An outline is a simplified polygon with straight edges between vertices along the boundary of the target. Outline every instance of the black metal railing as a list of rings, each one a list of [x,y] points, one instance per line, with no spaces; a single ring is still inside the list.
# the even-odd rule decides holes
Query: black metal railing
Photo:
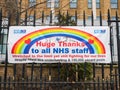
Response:
[[[19,78],[16,80],[17,79],[13,80],[13,78],[9,77],[5,80],[7,81],[5,83],[2,77],[0,77],[0,90],[4,90],[4,84],[6,84],[6,90],[60,90],[58,89],[65,90],[77,90],[75,89],[80,90],[117,90],[116,83],[115,84],[114,80],[108,80],[107,78],[104,80],[102,80],[98,77],[96,80],[92,81],[82,81],[76,82],[72,81],[74,82],[58,81],[54,80],[52,81],[48,81],[46,77],[43,77],[42,80],[41,80],[36,77],[31,81],[32,80],[27,77],[26,79],[19,79]]]
[[[113,48],[112,33],[110,33],[111,37],[110,41],[112,60],[110,64],[98,64],[93,63],[92,66],[92,76],[90,80],[89,81],[85,79],[86,77],[86,69],[87,65],[88,64],[84,63],[84,80],[82,80],[78,77],[75,81],[69,81],[69,71],[68,73],[69,64],[65,64],[66,72],[66,79],[63,80],[60,75],[61,73],[61,71],[60,70],[62,65],[60,63],[53,65],[55,64],[34,64],[36,63],[28,64],[21,64],[22,69],[21,73],[22,77],[18,77],[16,76],[18,68],[17,69],[17,64],[11,64],[11,65],[13,68],[13,74],[12,79],[8,74],[9,69],[10,67],[8,62],[7,51],[7,38],[6,40],[6,44],[4,40],[7,36],[8,38],[9,28],[11,25],[22,26],[22,25],[26,26],[28,25],[35,26],[39,24],[40,26],[42,25],[46,25],[44,12],[41,13],[41,17],[38,23],[37,19],[38,20],[36,17],[36,11],[34,11],[33,17],[33,21],[28,22],[28,14],[26,10],[24,19],[21,20],[18,12],[17,14],[16,21],[15,19],[16,24],[12,24],[11,20],[11,16],[9,13],[7,17],[7,21],[2,20],[4,19],[4,18],[2,14],[2,9],[0,12],[0,49],[1,55],[5,55],[5,60],[6,61],[2,62],[4,67],[4,75],[1,75],[0,80],[0,90],[119,90],[120,86],[119,87],[120,76],[120,60],[118,60],[119,63],[115,63],[113,60],[113,52],[112,50]],[[110,11],[108,9],[108,18],[107,20],[103,20],[102,16],[103,16],[101,12],[100,13],[100,17],[97,23],[99,23],[99,26],[103,26],[107,24],[104,23],[107,23],[111,30],[112,27],[116,27],[117,30],[119,30],[119,25],[117,13],[116,11],[116,20],[112,22],[116,23],[116,26],[112,26],[111,28],[112,19],[111,21]],[[79,20],[77,16],[78,16],[76,11],[75,14],[75,20],[76,26],[80,26],[82,24],[82,26],[87,26],[88,19],[87,21],[86,16],[85,10],[82,15],[83,15],[83,19],[81,20]],[[93,18],[93,12],[91,12],[91,20],[88,21],[91,23],[91,26],[95,26],[96,23],[95,22]],[[57,73],[55,78],[53,78],[53,71],[52,71],[53,67],[57,69],[54,72],[56,72]],[[52,14],[50,13],[49,17],[50,15],[49,25],[51,25],[53,21],[52,20]],[[109,70],[107,78],[106,79],[105,73],[106,75],[106,65],[107,65]],[[97,75],[98,72],[96,70],[97,65],[101,66],[100,67],[99,72],[99,78]],[[26,74],[26,70],[29,65],[30,69],[29,70],[30,72],[28,76]],[[39,71],[37,77],[35,77],[34,72],[37,69]],[[47,73],[45,77],[44,75],[44,71],[47,67]],[[70,12],[67,12],[66,17],[70,16],[69,13]],[[60,21],[59,18],[60,11],[59,13],[58,11],[58,21]],[[66,25],[69,23],[68,19],[66,19]],[[7,31],[7,32],[5,31],[6,29]],[[119,38],[118,36],[117,40]],[[5,51],[5,53],[2,52]],[[113,67],[116,66],[116,68]]]

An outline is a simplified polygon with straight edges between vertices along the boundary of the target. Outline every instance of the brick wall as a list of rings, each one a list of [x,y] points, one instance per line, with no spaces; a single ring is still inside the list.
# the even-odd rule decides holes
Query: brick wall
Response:
[[[95,74],[96,72],[95,76],[96,74],[96,78],[99,77],[101,78],[102,76],[102,70],[101,65],[97,65],[95,69]],[[42,76],[48,78],[49,78],[49,71],[48,66],[43,66],[42,69]],[[40,66],[39,65],[35,65],[33,75],[35,76],[33,77],[38,77],[39,79],[40,75]],[[109,65],[105,65],[104,68],[104,75],[105,79],[106,77],[110,77],[110,66]],[[52,69],[51,67],[51,77],[58,77],[58,74],[57,67],[53,67]],[[10,77],[8,76],[13,77],[13,65],[8,65],[8,66],[7,70],[8,68],[7,76]],[[31,77],[31,65],[27,65],[26,70],[26,74],[25,72],[26,76]],[[4,76],[4,69],[5,69],[4,65],[0,65],[0,76]],[[18,68],[17,72],[15,73],[17,73],[17,77],[22,77],[22,69]],[[117,69],[117,67],[115,64],[113,67],[113,74],[115,74],[115,69]]]

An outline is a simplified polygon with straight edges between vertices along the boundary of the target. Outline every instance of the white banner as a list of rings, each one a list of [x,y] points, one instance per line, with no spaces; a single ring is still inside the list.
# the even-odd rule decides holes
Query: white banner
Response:
[[[61,27],[55,26],[38,26],[34,27],[30,26],[11,26],[9,30],[8,47],[8,59],[9,63],[33,63],[31,62],[40,63],[81,63],[85,62],[96,63],[109,63],[111,62],[110,45],[110,32],[109,27],[105,26],[90,27],[70,26],[65,26]]]

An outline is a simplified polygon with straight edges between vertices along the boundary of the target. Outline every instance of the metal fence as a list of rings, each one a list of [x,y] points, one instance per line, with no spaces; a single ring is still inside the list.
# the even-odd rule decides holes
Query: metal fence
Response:
[[[4,67],[4,73],[0,78],[0,90],[119,90],[119,79],[120,73],[119,75],[120,68],[120,64],[119,55],[120,57],[119,50],[120,52],[119,47],[118,48],[113,42],[113,34],[112,32],[114,27],[115,32],[117,32],[117,36],[116,41],[118,45],[119,46],[118,36],[119,32],[119,22],[117,13],[116,11],[116,16],[115,20],[111,20],[110,13],[109,9],[108,12],[108,17],[107,21],[102,19],[102,15],[101,11],[99,16],[100,16],[99,20],[95,21],[93,18],[93,14],[91,11],[91,20],[87,20],[86,17],[85,10],[83,13],[83,19],[81,20],[79,20],[77,16],[78,16],[76,11],[74,17],[74,20],[76,25],[79,26],[86,26],[88,25],[93,26],[97,24],[99,26],[107,25],[110,27],[111,33],[111,37],[110,41],[111,47],[112,60],[110,64],[94,64],[96,63],[91,64],[92,66],[92,75],[90,79],[89,80],[85,79],[87,78],[86,72],[88,65],[87,63],[83,63],[83,79],[80,78],[80,72],[77,71],[77,70],[74,72],[75,74],[74,80],[70,80],[69,73],[70,75],[69,68],[72,65],[70,64],[64,64],[66,71],[66,75],[64,79],[61,76],[61,69],[63,65],[59,63],[57,64],[34,64],[36,63],[28,64],[20,64],[20,67],[22,68],[18,68],[18,64],[10,64],[8,63],[7,54],[7,39],[9,31],[9,26],[14,25],[12,24],[11,23],[11,16],[9,13],[7,18],[2,15],[2,11],[1,9],[0,16],[0,52],[1,60],[3,60],[0,65]],[[42,14],[42,17],[39,19],[36,18],[36,12],[34,12],[33,19],[31,20],[28,19],[28,16],[26,11],[25,18],[20,20],[19,13],[18,14],[15,21],[15,26],[24,26],[31,25],[29,26],[44,25],[52,25],[53,20],[52,19],[52,14],[50,11],[49,20],[45,20],[45,16],[43,11],[41,14]],[[116,47],[117,47],[118,55],[118,59],[116,61],[116,57],[114,54],[114,47]],[[9,70],[9,68],[12,68],[12,75],[10,75],[8,74]],[[17,76],[17,72],[18,72],[22,73],[20,75],[22,76]],[[29,75],[25,75],[28,70],[30,71]],[[37,70],[38,70],[38,72],[35,76],[34,71]],[[68,19],[66,19],[66,25],[69,23]],[[69,13],[67,11],[66,18],[69,16]],[[55,22],[59,22],[59,12],[57,21]],[[99,71],[96,70],[99,65]],[[105,76],[106,73],[109,73],[108,76]],[[105,68],[108,68],[107,72],[106,72]],[[47,70],[46,74],[43,73]],[[97,73],[99,73],[99,76],[97,76]],[[80,68],[79,66],[75,69]],[[113,27],[112,24],[112,23],[114,23]],[[76,64],[75,64],[76,66],[78,65]],[[30,67],[29,68],[29,69],[26,68]],[[53,71],[54,68],[54,73]],[[55,72],[55,76],[54,74]]]
[[[118,88],[115,82],[111,80],[112,81],[106,80],[108,79],[104,80],[101,81],[99,77],[98,79],[93,81],[78,82],[74,82],[58,81],[49,81],[45,80],[47,79],[46,77],[42,78],[44,80],[37,79],[37,76],[35,79],[31,80],[30,81],[27,77],[26,80],[22,80],[18,79],[19,80],[13,80],[9,77],[8,77],[6,82],[5,83],[3,79],[2,81],[0,77],[0,90],[6,90],[4,89],[11,90],[118,90]],[[6,84],[6,87],[4,87],[5,85],[3,84]]]

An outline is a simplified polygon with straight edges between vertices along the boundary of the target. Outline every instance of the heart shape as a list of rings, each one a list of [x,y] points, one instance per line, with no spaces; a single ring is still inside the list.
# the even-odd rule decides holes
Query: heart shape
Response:
[[[31,40],[30,38],[26,40],[25,41],[26,44],[30,44]]]
[[[94,42],[94,40],[90,39],[88,39],[88,42],[91,44],[95,43]]]

